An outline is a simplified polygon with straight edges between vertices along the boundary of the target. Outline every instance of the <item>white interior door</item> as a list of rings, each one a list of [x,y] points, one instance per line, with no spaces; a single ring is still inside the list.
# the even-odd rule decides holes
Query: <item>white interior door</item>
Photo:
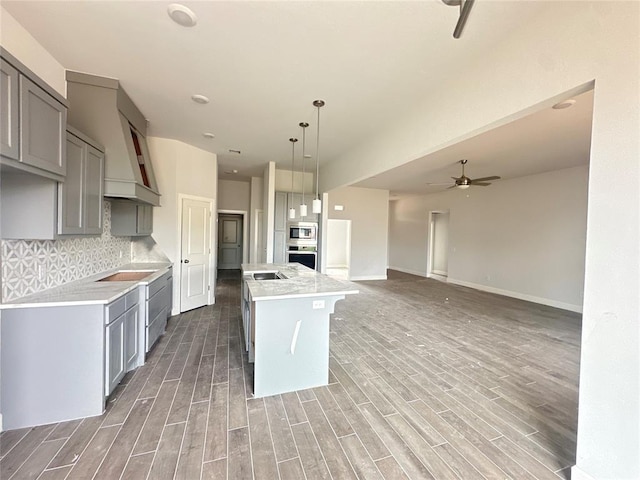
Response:
[[[207,304],[210,285],[210,259],[211,255],[210,244],[210,226],[212,206],[210,202],[185,198],[182,202],[181,249],[181,298],[180,311],[182,312],[203,306]]]
[[[224,215],[220,214],[218,218],[218,269],[241,269],[243,245],[242,243],[243,237],[243,219],[241,215]]]

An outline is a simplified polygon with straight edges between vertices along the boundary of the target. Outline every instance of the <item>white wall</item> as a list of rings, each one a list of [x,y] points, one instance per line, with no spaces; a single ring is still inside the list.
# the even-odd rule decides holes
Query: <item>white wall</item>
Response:
[[[272,263],[274,255],[273,249],[274,245],[275,206],[275,162],[269,162],[265,168],[263,180],[263,222],[264,220],[262,237],[264,248],[264,258],[267,263]]]
[[[430,239],[432,243],[431,248],[431,272],[442,275],[447,275],[448,269],[448,257],[449,237],[448,233],[449,227],[449,212],[434,212],[431,216],[431,230]]]
[[[219,180],[218,183],[218,210],[239,210],[249,212],[251,194],[250,189],[250,183],[245,181]]]
[[[20,61],[60,94],[66,97],[65,68],[46,50],[35,40],[33,36],[18,23],[4,8],[0,7],[0,43],[5,49]]]
[[[576,311],[582,311],[587,207],[588,168],[584,166],[509,180],[497,181],[487,188],[473,187],[466,190],[455,189],[436,194],[411,197],[390,202],[390,267],[422,275],[426,273],[429,248],[429,211],[449,211],[448,277],[450,282],[461,284]]]
[[[328,192],[328,201],[322,208],[328,208],[328,219],[342,219],[351,220],[350,278],[354,280],[375,279],[386,279],[388,235],[388,191],[373,189],[349,187],[345,187]],[[334,205],[344,205],[344,211],[334,210]]]
[[[152,237],[174,265],[173,313],[177,315],[180,297],[180,227],[179,223],[180,207],[178,196],[183,194],[206,198],[214,200],[214,213],[217,208],[215,202],[217,195],[217,156],[213,154],[176,140],[156,137],[147,137],[148,144],[160,193],[160,208],[154,208],[154,232]],[[214,222],[214,227],[211,239],[211,249],[214,258],[217,249],[217,239]],[[211,275],[212,289],[215,293],[215,258],[211,259]]]
[[[309,194],[312,198],[315,193],[315,175],[308,171],[303,174],[301,171],[293,171],[293,192],[301,193],[303,186],[303,178],[304,180],[304,187],[305,195]],[[292,188],[292,171],[284,169],[275,169],[275,190],[278,191],[290,192]]]
[[[640,77],[637,72],[640,61],[640,3],[623,1],[565,2],[547,2],[547,9],[510,33],[506,39],[478,57],[477,62],[464,65],[460,75],[443,79],[437,88],[425,88],[423,99],[416,98],[414,111],[398,119],[392,129],[382,132],[323,167],[321,174],[321,190],[325,191],[366,178],[528,113],[533,108],[546,107],[567,96],[568,92],[595,80],[595,92],[589,182],[583,325],[581,356],[577,465],[572,471],[573,480],[594,479],[630,480],[640,478],[640,324],[640,164]],[[473,30],[466,30],[462,42],[473,42]]]
[[[349,230],[349,220],[329,219],[327,225],[327,256],[326,265],[328,268],[337,267],[347,267],[349,263],[348,258],[350,249]]]
[[[256,223],[258,211],[262,211],[263,197],[263,185],[264,181],[262,177],[252,177],[250,184],[250,263],[261,263],[262,259],[261,256],[262,252],[259,251],[259,246],[262,233],[258,228]]]

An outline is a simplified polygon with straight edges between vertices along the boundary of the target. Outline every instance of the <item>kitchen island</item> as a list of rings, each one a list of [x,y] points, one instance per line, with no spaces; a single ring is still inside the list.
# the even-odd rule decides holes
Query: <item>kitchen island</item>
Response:
[[[330,316],[334,311],[335,303],[346,295],[359,293],[353,283],[334,279],[297,263],[283,264],[242,264],[241,300],[245,345],[250,361],[254,363],[254,397],[261,397],[326,385],[329,377],[329,338]]]

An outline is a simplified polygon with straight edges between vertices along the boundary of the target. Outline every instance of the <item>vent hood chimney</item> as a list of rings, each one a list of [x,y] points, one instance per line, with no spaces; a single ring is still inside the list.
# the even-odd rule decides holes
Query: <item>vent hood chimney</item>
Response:
[[[146,119],[121,87],[119,80],[71,71],[66,72],[67,87],[67,98],[69,103],[68,123],[99,142],[105,147],[105,197],[123,198],[159,206],[159,194],[146,141]]]

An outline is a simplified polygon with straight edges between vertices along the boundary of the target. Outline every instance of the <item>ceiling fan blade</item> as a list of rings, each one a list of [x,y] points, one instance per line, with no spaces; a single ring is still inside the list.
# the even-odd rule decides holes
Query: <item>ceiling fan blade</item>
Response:
[[[486,181],[497,180],[501,178],[500,176],[490,176],[488,177],[484,177],[471,180],[472,183],[476,184],[476,182],[481,182]]]
[[[427,186],[442,186],[449,185],[452,183],[450,182],[446,182],[444,183],[426,183]]]
[[[457,188],[455,187],[459,186],[455,184],[450,186],[446,189],[448,189]]]
[[[487,186],[491,185],[491,183],[485,182],[477,182],[473,181],[472,180],[471,185],[476,186]]]

